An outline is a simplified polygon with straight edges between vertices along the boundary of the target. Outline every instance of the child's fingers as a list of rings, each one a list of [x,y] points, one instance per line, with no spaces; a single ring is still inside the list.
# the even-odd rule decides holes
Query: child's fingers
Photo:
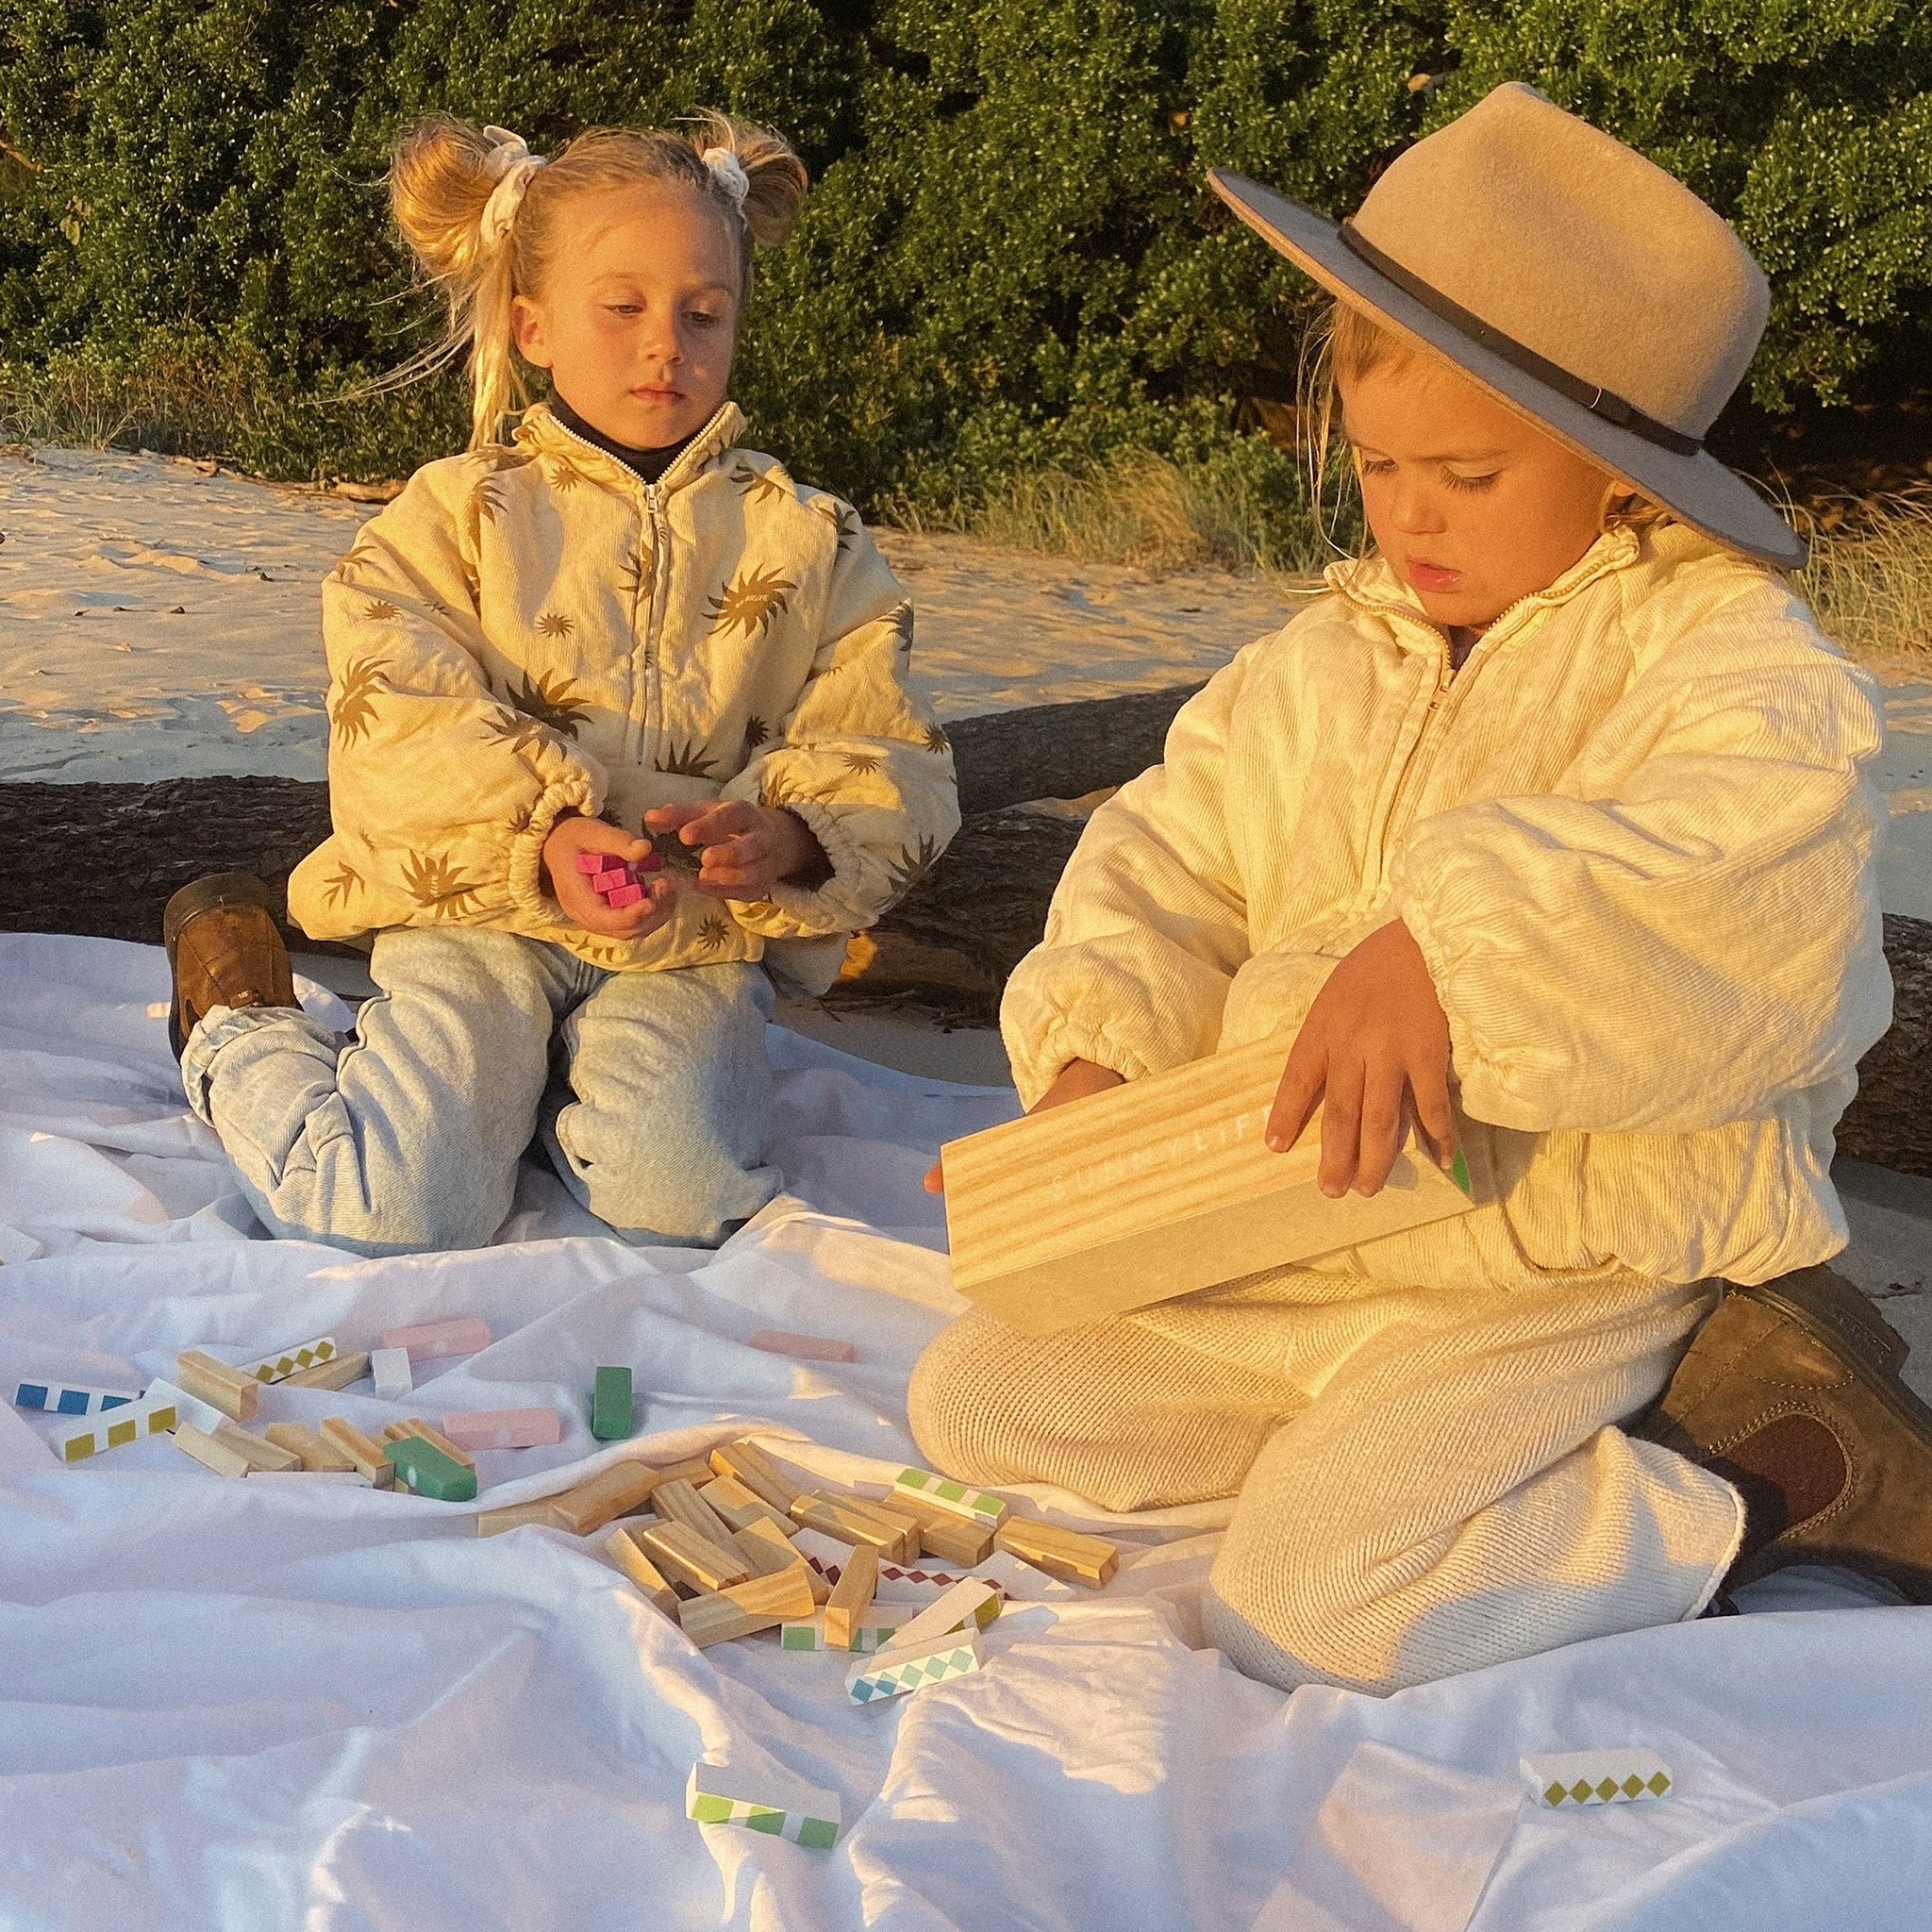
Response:
[[[643,823],[649,829],[659,832],[674,831],[703,817],[716,809],[715,802],[698,801],[689,803],[652,808],[643,814]]]
[[[1355,1188],[1363,1197],[1374,1195],[1386,1181],[1400,1150],[1405,1134],[1407,1080],[1400,1063],[1392,1060],[1374,1065],[1364,1076]]]
[[[1452,1165],[1456,1150],[1455,1120],[1447,1082],[1448,1063],[1446,1056],[1424,1055],[1420,1065],[1411,1060],[1408,1076],[1417,1120],[1440,1166],[1446,1169]]]
[[[1360,1153],[1360,1136],[1363,1104],[1364,1070],[1359,1058],[1339,1063],[1331,1058],[1326,1070],[1318,1183],[1324,1194],[1334,1199],[1344,1195],[1355,1178]]]
[[[1310,1041],[1305,1028],[1290,1054],[1265,1129],[1267,1145],[1275,1152],[1287,1151],[1300,1136],[1323,1094],[1325,1071],[1325,1052]]]
[[[617,936],[633,940],[643,937],[662,924],[669,916],[676,889],[668,881],[659,879],[649,882],[644,888],[645,897],[629,908],[621,908],[616,915],[621,923],[613,928]]]

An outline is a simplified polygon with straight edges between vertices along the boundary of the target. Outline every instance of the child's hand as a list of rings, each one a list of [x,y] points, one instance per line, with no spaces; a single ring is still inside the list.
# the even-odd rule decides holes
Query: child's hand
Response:
[[[1028,1112],[1033,1115],[1065,1102],[1095,1093],[1123,1083],[1124,1076],[1110,1069],[1083,1059],[1075,1059],[1063,1068],[1047,1091]],[[936,1162],[924,1177],[924,1191],[936,1194],[943,1192],[941,1165]]]
[[[1325,1092],[1318,1181],[1324,1194],[1339,1199],[1353,1185],[1365,1197],[1380,1190],[1401,1147],[1411,1106],[1441,1166],[1448,1166],[1454,1155],[1454,1129],[1447,1081],[1451,1047],[1447,1021],[1418,944],[1399,919],[1370,934],[1337,966],[1314,1002],[1295,1041],[1267,1124],[1267,1144],[1280,1152],[1292,1145]]]
[[[543,841],[542,857],[550,891],[568,922],[591,932],[631,941],[654,932],[670,916],[676,888],[660,876],[642,883],[644,895],[638,903],[622,908],[610,907],[575,864],[579,852],[605,853],[619,860],[640,861],[651,855],[651,844],[596,818],[574,815],[560,818]]]
[[[712,898],[749,902],[765,898],[777,882],[816,867],[826,867],[823,846],[802,819],[787,810],[741,800],[660,807],[645,812],[644,824],[652,831],[675,834],[686,848],[702,848],[702,867],[691,890]]]

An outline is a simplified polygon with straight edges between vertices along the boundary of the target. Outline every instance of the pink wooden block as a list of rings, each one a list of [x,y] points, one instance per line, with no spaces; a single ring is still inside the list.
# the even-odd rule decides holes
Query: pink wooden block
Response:
[[[593,874],[605,869],[608,855],[600,852],[583,851],[576,856],[575,864],[577,872],[588,874]]]
[[[557,1445],[560,1441],[561,1419],[555,1407],[531,1407],[446,1414],[443,1419],[442,1433],[459,1447],[471,1451]]]
[[[592,874],[591,883],[596,891],[607,895],[611,891],[635,882],[627,868],[614,867]]]
[[[643,889],[636,883],[625,883],[605,893],[608,904],[614,909],[621,909],[639,903],[644,896]]]
[[[406,1348],[412,1363],[425,1359],[475,1353],[488,1347],[491,1339],[488,1324],[476,1318],[458,1318],[385,1331],[381,1338],[380,1346]]]
[[[782,1331],[760,1330],[749,1337],[749,1345],[756,1349],[805,1359],[845,1362],[856,1362],[856,1347],[845,1341]]]

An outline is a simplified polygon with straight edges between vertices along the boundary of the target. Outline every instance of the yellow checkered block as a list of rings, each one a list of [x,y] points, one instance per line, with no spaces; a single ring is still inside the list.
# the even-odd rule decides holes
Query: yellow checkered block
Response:
[[[326,1336],[308,1341],[290,1350],[241,1365],[241,1371],[263,1383],[275,1383],[288,1376],[333,1360],[339,1355],[335,1338]]]
[[[129,1444],[147,1435],[174,1431],[179,1419],[175,1400],[151,1394],[140,1401],[106,1411],[85,1423],[56,1434],[52,1440],[55,1451],[63,1462],[76,1462],[114,1447]]]
[[[1521,1773],[1533,1796],[1548,1807],[1577,1807],[1663,1798],[1673,1790],[1672,1774],[1659,1758],[1648,1751],[1624,1749],[1525,1757],[1520,1760]]]

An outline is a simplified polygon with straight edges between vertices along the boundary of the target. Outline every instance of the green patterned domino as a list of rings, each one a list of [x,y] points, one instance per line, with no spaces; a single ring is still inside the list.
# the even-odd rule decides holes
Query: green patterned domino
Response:
[[[1455,1152],[1449,1172],[1454,1182],[1466,1196],[1474,1198],[1473,1182],[1463,1148],[1458,1144]]]
[[[121,1405],[55,1435],[52,1440],[56,1455],[65,1463],[75,1462],[153,1434],[172,1432],[180,1421],[175,1402],[168,1396],[150,1393],[138,1402]]]
[[[824,1650],[823,1613],[817,1613],[811,1619],[788,1622],[780,1625],[780,1648],[788,1651],[813,1652]],[[870,1654],[885,1648],[891,1642],[900,1625],[896,1623],[863,1623],[854,1628],[854,1641],[846,1651]]]
[[[903,1468],[895,1478],[895,1489],[971,1521],[987,1529],[995,1531],[1005,1524],[1009,1513],[1008,1505],[999,1496],[917,1468]]]
[[[839,1796],[777,1774],[745,1772],[699,1761],[693,1765],[687,1785],[687,1817],[701,1824],[738,1825],[819,1850],[834,1847],[842,1824]]]
[[[948,1637],[930,1648],[894,1647],[851,1668],[846,1680],[848,1695],[855,1703],[863,1704],[892,1698],[978,1671],[982,1663],[974,1636]]]
[[[334,1337],[320,1337],[305,1342],[292,1349],[251,1362],[240,1365],[241,1373],[252,1375],[258,1381],[267,1384],[277,1382],[291,1375],[335,1359],[339,1352]]]
[[[1641,1750],[1606,1750],[1522,1757],[1520,1771],[1532,1795],[1542,1805],[1554,1808],[1626,1802],[1662,1798],[1674,1790],[1671,1771],[1652,1753]]]

